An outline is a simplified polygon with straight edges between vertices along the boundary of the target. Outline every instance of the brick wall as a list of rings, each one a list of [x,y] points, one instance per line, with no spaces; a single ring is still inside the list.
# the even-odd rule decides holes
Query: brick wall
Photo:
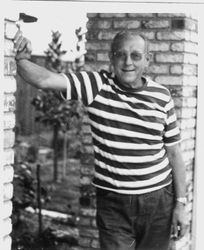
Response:
[[[104,69],[109,70],[109,63],[108,54],[110,43],[115,34],[122,29],[126,28],[141,31],[150,40],[150,50],[153,55],[152,61],[149,68],[148,75],[154,80],[167,86],[170,90],[174,99],[181,133],[182,141],[181,145],[187,173],[187,197],[188,201],[187,208],[190,226],[186,237],[176,243],[172,244],[172,249],[183,250],[193,249],[192,244],[192,230],[194,175],[195,145],[196,115],[197,93],[197,20],[191,15],[182,14],[144,13],[122,13],[118,14],[112,13],[91,13],[87,15],[89,19],[88,26],[86,50],[87,48],[86,60],[86,70],[97,70]],[[94,189],[91,188],[91,180],[93,172],[93,152],[90,129],[88,119],[84,119],[83,131],[84,131],[83,141],[84,145],[84,151],[82,159],[81,180],[81,184],[82,190],[89,190],[88,196],[82,192],[82,196],[86,196],[87,202],[81,204],[81,209],[80,232],[81,230],[80,244],[82,249],[99,249],[98,239],[97,241],[98,233],[95,221],[95,210]]]
[[[4,101],[3,112],[4,110],[3,119],[3,135],[4,139],[3,144],[3,179],[2,177],[3,185],[3,208],[2,212],[3,220],[3,244],[2,249],[7,250],[11,249],[11,239],[10,234],[12,230],[11,218],[12,210],[12,201],[11,201],[13,194],[13,186],[12,182],[13,178],[13,169],[12,164],[14,161],[14,152],[13,148],[15,139],[15,135],[13,129],[15,126],[15,98],[14,94],[16,90],[16,83],[15,79],[16,71],[16,66],[14,58],[13,45],[12,39],[17,30],[16,24],[14,20],[5,19],[4,24],[4,77],[3,81]]]

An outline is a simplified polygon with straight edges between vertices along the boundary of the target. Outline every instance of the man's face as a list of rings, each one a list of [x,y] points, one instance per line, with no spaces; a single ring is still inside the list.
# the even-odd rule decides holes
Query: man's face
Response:
[[[113,67],[114,72],[117,78],[120,83],[121,84],[127,87],[138,88],[136,87],[141,87],[142,82],[141,79],[145,69],[148,65],[149,59],[147,54],[146,53],[145,42],[142,37],[138,36],[132,36],[125,38],[121,41],[120,40],[114,52],[110,55],[110,59]]]

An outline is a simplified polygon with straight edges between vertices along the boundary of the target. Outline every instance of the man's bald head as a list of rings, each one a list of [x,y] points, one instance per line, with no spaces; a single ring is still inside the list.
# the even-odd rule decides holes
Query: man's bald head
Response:
[[[142,34],[136,31],[124,30],[119,32],[118,32],[114,38],[111,44],[111,53],[112,53],[116,52],[118,48],[122,41],[135,38],[135,37],[139,37],[140,38],[144,41],[144,46],[145,44],[144,49],[145,47],[144,52],[144,53],[148,53],[149,51],[148,41],[146,37]]]

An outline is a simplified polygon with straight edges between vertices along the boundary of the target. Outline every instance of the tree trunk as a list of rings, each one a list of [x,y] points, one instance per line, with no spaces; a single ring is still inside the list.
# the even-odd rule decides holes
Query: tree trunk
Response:
[[[59,128],[57,125],[54,125],[53,136],[53,150],[54,156],[53,169],[54,167],[53,172],[53,179],[56,183],[58,180],[58,154],[57,150],[58,152],[58,147],[57,143]]]
[[[65,132],[64,135],[63,150],[63,165],[62,174],[62,178],[65,179],[66,173],[67,158],[67,132]]]
[[[41,207],[41,186],[40,171],[40,164],[37,164],[37,169],[36,173],[37,177],[37,196],[38,210],[39,208],[38,215],[38,219],[39,229],[38,228],[39,237],[42,233],[42,222]]]

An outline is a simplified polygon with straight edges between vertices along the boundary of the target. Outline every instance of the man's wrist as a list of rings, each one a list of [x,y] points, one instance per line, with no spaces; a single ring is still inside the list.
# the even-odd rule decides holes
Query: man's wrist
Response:
[[[30,58],[26,58],[24,57],[22,58],[15,58],[16,63],[20,63],[18,62],[23,61],[25,60],[26,61],[30,60]]]

